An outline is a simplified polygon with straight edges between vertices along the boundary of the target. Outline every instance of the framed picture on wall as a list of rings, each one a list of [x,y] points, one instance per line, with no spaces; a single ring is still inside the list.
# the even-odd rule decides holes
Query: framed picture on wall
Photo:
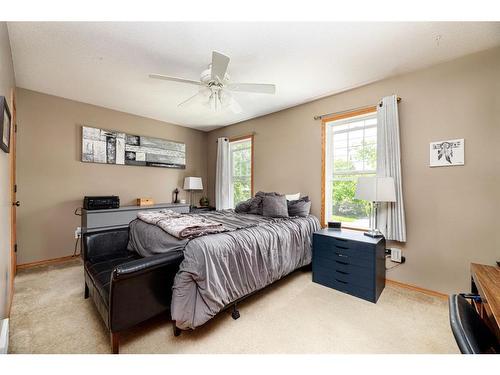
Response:
[[[464,148],[465,144],[464,139],[454,139],[452,140],[438,141],[430,143],[430,167],[453,166],[459,166],[464,165]]]
[[[186,147],[185,143],[146,136],[133,135],[122,132],[97,128],[82,126],[82,162],[101,163],[119,165],[127,165],[169,168],[185,169],[186,161]]]
[[[0,96],[0,108],[1,112],[0,121],[0,137],[1,135],[0,143],[0,147],[4,152],[9,153],[10,143],[11,116],[7,103],[5,96]]]

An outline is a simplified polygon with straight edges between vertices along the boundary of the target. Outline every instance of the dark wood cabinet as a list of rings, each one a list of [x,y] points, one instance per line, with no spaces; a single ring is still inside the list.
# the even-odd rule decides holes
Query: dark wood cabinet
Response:
[[[366,236],[362,232],[345,230],[335,230],[326,228],[314,233],[313,238],[313,259],[312,263],[313,273],[313,281],[363,299],[376,303],[385,286],[385,238],[373,238]]]

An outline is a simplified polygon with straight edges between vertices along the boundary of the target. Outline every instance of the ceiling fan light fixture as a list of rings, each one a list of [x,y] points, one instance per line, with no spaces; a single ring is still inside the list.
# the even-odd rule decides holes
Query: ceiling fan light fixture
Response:
[[[150,74],[151,79],[152,78],[200,86],[199,92],[191,97],[178,104],[178,107],[182,107],[186,108],[196,103],[201,104],[215,112],[223,110],[228,110],[235,113],[242,113],[241,107],[229,93],[229,91],[234,91],[247,93],[268,94],[275,94],[276,87],[272,84],[240,83],[230,83],[230,77],[227,70],[230,60],[230,58],[220,53],[213,51],[211,64],[201,74],[200,81],[167,76],[158,74]]]
[[[218,92],[215,90],[211,90],[211,93],[207,99],[204,103],[204,106],[215,112],[218,112],[221,106],[220,104],[220,100],[218,96]]]
[[[224,108],[230,105],[230,104],[232,97],[226,92],[222,90],[220,91],[219,91],[218,95],[221,106]]]

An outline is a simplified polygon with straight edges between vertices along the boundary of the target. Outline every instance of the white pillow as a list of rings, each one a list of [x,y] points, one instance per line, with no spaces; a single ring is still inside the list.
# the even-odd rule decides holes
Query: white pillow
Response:
[[[299,193],[293,194],[288,194],[286,195],[286,199],[289,201],[296,200],[300,199],[300,191]]]

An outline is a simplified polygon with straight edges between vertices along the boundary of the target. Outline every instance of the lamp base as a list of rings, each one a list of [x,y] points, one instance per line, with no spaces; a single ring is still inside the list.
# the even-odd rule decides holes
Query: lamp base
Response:
[[[372,229],[364,233],[364,235],[374,238],[384,237],[383,236],[383,234],[380,230],[376,229]]]

